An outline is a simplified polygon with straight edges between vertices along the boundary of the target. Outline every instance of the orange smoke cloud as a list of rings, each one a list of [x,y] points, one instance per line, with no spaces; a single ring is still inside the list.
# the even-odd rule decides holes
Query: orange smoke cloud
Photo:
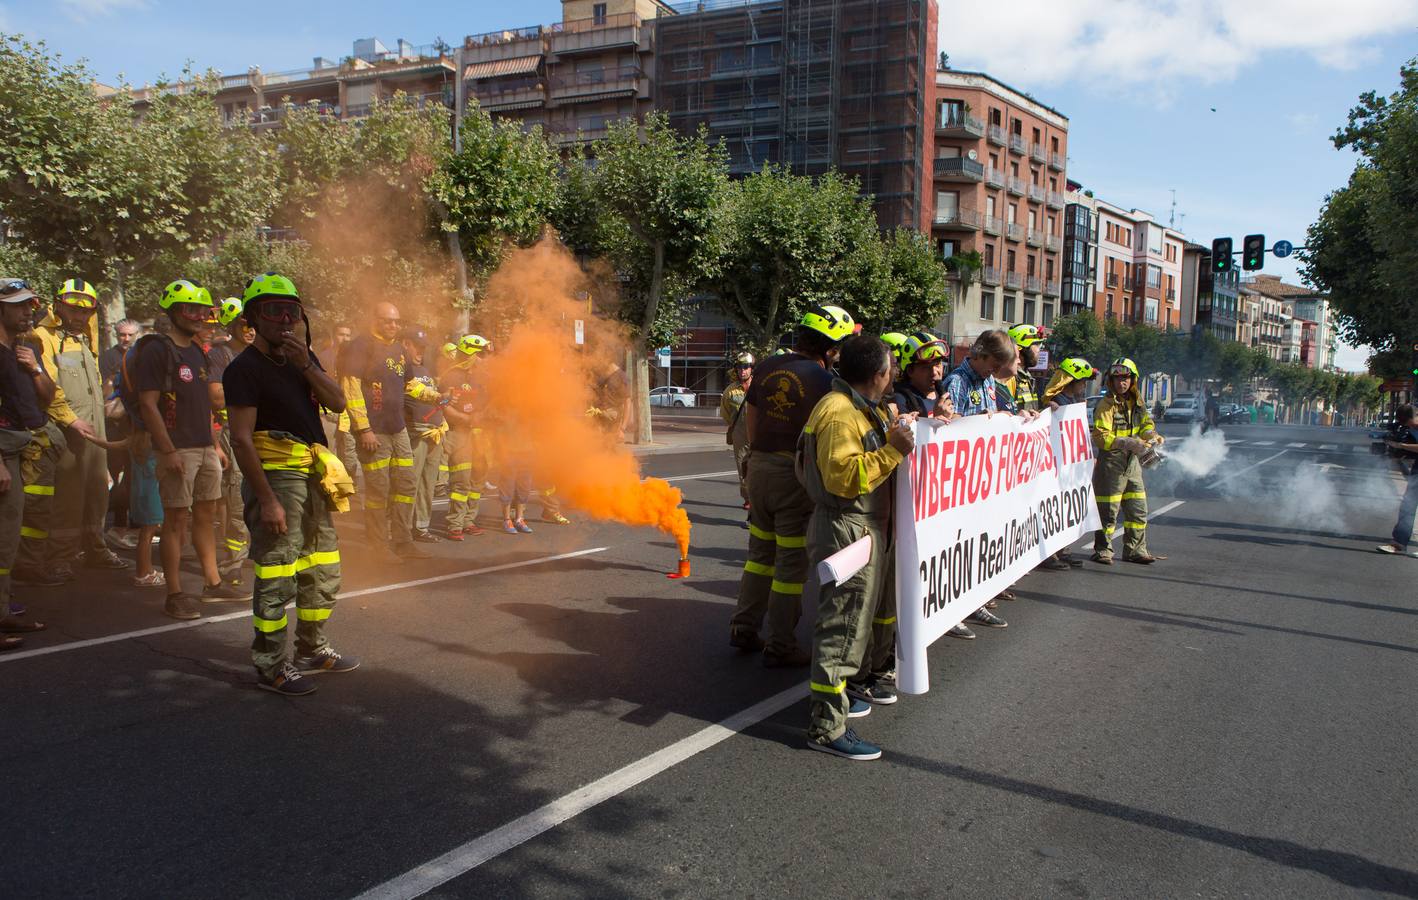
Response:
[[[622,379],[630,343],[622,325],[590,313],[587,276],[554,238],[546,238],[530,249],[513,251],[489,282],[478,317],[482,334],[494,340],[493,353],[480,355],[474,369],[487,412],[482,427],[490,439],[494,482],[505,473],[526,469],[539,489],[553,488],[566,505],[594,518],[656,528],[676,538],[682,559],[687,556],[691,525],[682,505],[682,492],[659,478],[642,478],[637,461],[620,442],[620,417],[626,405],[610,410],[600,385]],[[586,344],[574,344],[576,321],[581,321]]]

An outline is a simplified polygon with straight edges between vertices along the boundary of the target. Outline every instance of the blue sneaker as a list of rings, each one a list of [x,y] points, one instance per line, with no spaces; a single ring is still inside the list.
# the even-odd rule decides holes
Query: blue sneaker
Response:
[[[308,656],[297,656],[292,663],[299,674],[308,675],[327,673],[341,673],[351,671],[359,667],[361,661],[356,657],[341,654],[328,646]]]
[[[525,534],[529,534],[533,533],[533,529],[529,526],[523,518],[519,518],[514,523],[516,531]]]
[[[511,519],[505,519],[504,522],[503,531],[508,534],[516,534],[519,532]]]
[[[872,710],[871,704],[865,700],[852,697],[847,715],[848,718],[859,718],[864,717],[870,714]]]
[[[312,693],[317,689],[315,684],[309,679],[302,676],[293,665],[288,662],[282,664],[275,675],[269,680],[263,677],[258,680],[257,688],[287,696],[303,696]]]
[[[831,743],[823,744],[810,739],[806,742],[809,748],[853,760],[868,761],[877,759],[882,756],[881,748],[863,740],[852,729],[848,729],[844,734]]]

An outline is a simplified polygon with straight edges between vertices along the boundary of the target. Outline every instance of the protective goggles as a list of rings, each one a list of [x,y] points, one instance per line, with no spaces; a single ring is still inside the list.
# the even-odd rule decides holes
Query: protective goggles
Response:
[[[1133,374],[1131,370],[1124,366],[1114,366],[1109,369],[1109,377],[1121,377],[1132,378]]]
[[[277,300],[264,300],[256,304],[256,314],[259,319],[270,322],[290,322],[299,321],[301,317],[301,305],[295,301]]]
[[[92,297],[82,293],[73,292],[75,293],[59,294],[58,301],[72,307],[89,310],[95,309],[96,305]]]
[[[946,356],[941,344],[927,344],[916,351],[913,356],[913,362],[928,361],[942,359]]]

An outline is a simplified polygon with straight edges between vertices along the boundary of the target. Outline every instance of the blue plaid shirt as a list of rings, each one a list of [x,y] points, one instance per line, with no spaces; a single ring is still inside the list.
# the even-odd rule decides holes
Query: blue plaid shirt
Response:
[[[947,375],[944,383],[946,391],[950,394],[956,412],[963,416],[975,415],[999,410],[996,399],[996,383],[993,376],[982,377],[975,373],[968,359]]]

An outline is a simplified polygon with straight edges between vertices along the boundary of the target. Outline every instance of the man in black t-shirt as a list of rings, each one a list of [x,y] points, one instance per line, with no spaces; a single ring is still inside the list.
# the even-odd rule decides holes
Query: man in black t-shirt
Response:
[[[243,598],[241,593],[223,583],[217,566],[214,525],[217,502],[221,497],[221,473],[225,461],[213,444],[213,407],[221,402],[210,379],[206,354],[195,339],[213,314],[212,298],[206,289],[186,279],[169,283],[159,303],[173,326],[169,335],[154,335],[135,344],[129,372],[134,377],[143,429],[147,432],[156,461],[160,495],[164,512],[160,551],[167,589],[165,614],[178,619],[198,619],[197,597],[181,590],[181,557],[184,538],[189,531],[205,579],[200,599],[206,603]]]
[[[243,490],[254,568],[252,657],[262,689],[289,696],[305,695],[316,689],[304,675],[354,670],[359,660],[334,651],[325,634],[325,625],[332,612],[340,585],[338,538],[331,517],[333,502],[324,483],[334,475],[344,475],[342,465],[324,445],[325,435],[319,407],[338,413],[346,408],[345,396],[296,330],[304,317],[295,285],[285,277],[268,272],[251,280],[245,291],[243,317],[256,330],[253,342],[227,366],[223,381],[235,455],[245,477]],[[294,600],[297,610],[294,660],[286,659],[287,605]]]
[[[808,666],[811,657],[796,643],[795,631],[801,612],[801,597],[808,572],[805,529],[814,506],[797,479],[794,462],[798,439],[816,403],[831,391],[832,374],[840,342],[853,333],[855,325],[850,315],[837,306],[810,307],[797,328],[793,352],[765,358],[754,370],[747,395],[749,528],[749,547],[736,608],[730,623],[730,645],[749,651],[763,650],[763,664],[768,668]],[[767,619],[767,641],[758,635]]]

